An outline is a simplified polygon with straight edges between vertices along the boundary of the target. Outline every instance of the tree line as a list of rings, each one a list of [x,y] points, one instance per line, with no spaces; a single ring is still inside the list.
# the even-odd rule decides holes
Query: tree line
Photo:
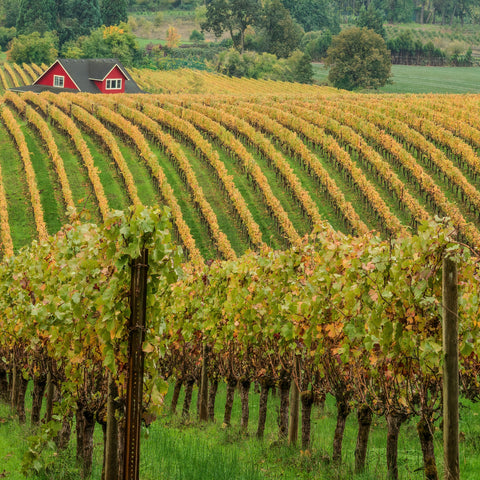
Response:
[[[54,31],[57,33],[60,46],[81,36],[90,34],[91,31],[103,25],[108,26],[128,21],[127,8],[127,0],[120,0],[113,2],[103,0],[4,0],[0,10],[0,23],[2,30],[0,37],[8,36],[8,29],[12,38],[19,35],[26,35],[36,32],[43,34]]]
[[[437,24],[451,24],[456,21],[478,23],[480,19],[480,2],[476,0],[282,0],[283,3],[308,32],[309,24],[314,31],[318,26],[318,21],[333,15],[341,19],[342,23],[347,22],[353,17],[357,16],[363,8],[367,9],[371,5],[380,10],[389,23],[404,23],[413,22],[422,24],[426,23]],[[160,9],[175,9],[190,10],[216,2],[211,0],[129,0],[128,8],[133,11],[156,11]]]

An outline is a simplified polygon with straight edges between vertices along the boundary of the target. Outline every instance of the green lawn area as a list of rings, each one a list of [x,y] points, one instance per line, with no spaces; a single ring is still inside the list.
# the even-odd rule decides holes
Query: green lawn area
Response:
[[[394,65],[392,68],[392,83],[378,90],[383,93],[457,93],[461,94],[468,93],[480,93],[480,67],[432,67],[414,66]],[[314,79],[320,83],[327,82],[328,70],[324,68],[322,64],[314,64]]]
[[[239,427],[241,409],[238,391],[235,396],[230,429],[222,426],[226,390],[222,381],[216,403],[216,423],[200,424],[196,421],[196,397],[198,389],[194,390],[190,420],[182,420],[180,415],[184,396],[183,388],[176,415],[170,414],[171,388],[166,398],[164,412],[149,428],[142,427],[140,474],[141,480],[278,480],[387,480],[385,459],[386,427],[384,417],[374,417],[367,456],[367,468],[364,474],[354,474],[354,453],[356,444],[357,424],[355,411],[348,416],[343,445],[342,465],[336,465],[331,462],[331,452],[336,420],[335,400],[328,395],[325,411],[315,407],[312,416],[312,442],[310,451],[303,452],[297,447],[290,447],[278,441],[277,413],[279,408],[279,395],[269,397],[269,409],[264,440],[258,440],[255,435],[258,417],[259,396],[251,391],[250,406],[250,424],[248,435],[242,434]],[[29,420],[31,405],[31,390],[27,395],[27,424],[22,426],[18,424],[8,407],[0,402],[0,476],[13,480],[76,480],[81,477],[75,463],[75,434],[73,430],[70,444],[66,451],[55,452],[52,466],[48,474],[24,476],[21,472],[21,460],[28,448],[27,437],[33,433]],[[462,480],[477,480],[480,463],[478,452],[480,404],[461,399],[460,412],[460,467]],[[422,455],[416,431],[416,417],[402,425],[398,448],[399,480],[423,480]],[[95,450],[91,480],[101,479],[103,445],[101,427],[97,425],[94,440]],[[439,478],[443,477],[442,433],[439,424],[435,430],[435,447]]]

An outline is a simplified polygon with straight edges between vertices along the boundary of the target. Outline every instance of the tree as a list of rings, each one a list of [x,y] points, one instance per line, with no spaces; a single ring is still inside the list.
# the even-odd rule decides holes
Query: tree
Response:
[[[292,15],[302,26],[306,32],[320,30],[327,28],[333,33],[338,33],[340,30],[339,19],[331,0],[282,0],[285,7],[289,10]]]
[[[328,79],[335,87],[350,90],[361,88],[379,88],[387,83],[391,75],[391,61],[390,54],[382,37],[373,31],[366,28],[354,27],[343,31],[332,39],[332,43],[327,52],[327,56],[325,60],[325,66],[330,67]]]
[[[93,30],[100,27],[102,24],[102,19],[98,0],[75,0],[72,5],[72,17],[77,20],[80,28],[78,34],[81,35],[88,35]]]
[[[103,0],[101,4],[101,15],[102,21],[105,26],[117,25],[123,22],[128,22],[127,7],[127,0]]]
[[[34,32],[28,35],[20,35],[12,40],[10,49],[7,53],[7,59],[10,61],[21,64],[22,63],[35,63],[39,65],[43,63],[48,64],[46,65],[52,64],[58,55],[57,44],[57,39],[50,31],[42,35],[38,32]]]
[[[167,47],[170,48],[174,48],[178,46],[181,37],[176,28],[170,25],[168,28],[167,33]]]
[[[297,49],[304,34],[302,27],[292,18],[289,11],[285,8],[280,0],[268,0],[265,5],[259,23],[260,27],[260,32],[258,38],[259,50],[274,54],[279,57],[286,58],[296,49]]]
[[[327,28],[325,31],[321,31],[309,32],[304,35],[301,42],[300,49],[305,53],[311,57],[312,61],[322,61],[326,54],[329,46],[331,45],[332,39],[332,34]]]
[[[57,8],[55,0],[21,0],[16,26],[18,34],[28,34],[34,32],[44,33],[48,31],[52,31],[56,29],[57,25]]]
[[[210,0],[207,4],[206,17],[206,21],[201,24],[202,31],[213,32],[218,38],[225,32],[229,32],[235,47],[239,51],[243,54],[245,42],[245,32],[248,26],[255,25],[258,20],[261,10],[261,5],[259,0]]]
[[[16,29],[13,27],[10,28],[0,27],[0,48],[2,51],[6,50],[11,40],[16,37]]]
[[[378,34],[385,39],[386,37],[386,32],[383,25],[383,17],[380,11],[374,8],[373,3],[371,3],[368,8],[362,7],[356,22],[356,25],[361,28],[365,27],[372,30]]]
[[[2,20],[2,26],[7,28],[16,27],[17,19],[19,14],[20,8],[20,2],[17,0],[2,0],[0,7],[0,13]]]
[[[135,37],[130,31],[128,25],[124,23],[107,27],[103,26],[93,31],[90,36],[84,38],[80,38],[77,43],[82,53],[80,57],[87,58],[117,58],[126,66],[131,66],[139,61],[141,55],[140,50]]]
[[[296,50],[286,61],[288,67],[292,75],[290,81],[302,83],[306,83],[311,84],[313,81],[313,74],[314,74],[310,56],[298,50]]]

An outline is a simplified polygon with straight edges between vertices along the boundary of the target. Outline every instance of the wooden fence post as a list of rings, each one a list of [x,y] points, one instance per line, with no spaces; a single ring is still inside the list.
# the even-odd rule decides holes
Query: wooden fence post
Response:
[[[451,258],[445,257],[443,261],[443,340],[444,370],[443,386],[444,422],[443,428],[444,448],[444,480],[459,480],[460,476],[459,471],[459,364],[458,341],[458,301],[457,268],[456,264]]]
[[[146,302],[148,259],[148,250],[142,249],[140,256],[132,262],[131,277],[131,315],[129,321],[128,371],[127,386],[126,416],[125,431],[124,480],[139,480],[140,440],[143,393],[144,353],[142,348],[145,334],[146,316]]]
[[[201,380],[199,392],[199,399],[200,403],[199,414],[199,419],[202,421],[208,421],[208,368],[210,349],[204,342],[203,347],[202,357],[203,356],[201,376]]]
[[[290,417],[289,421],[288,444],[291,445],[296,445],[298,437],[299,419],[300,392],[301,380],[301,369],[300,356],[295,354],[294,361],[294,377],[292,381],[290,404]]]

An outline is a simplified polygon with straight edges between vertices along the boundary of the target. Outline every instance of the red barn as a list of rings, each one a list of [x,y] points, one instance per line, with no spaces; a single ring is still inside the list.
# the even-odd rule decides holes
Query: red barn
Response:
[[[47,90],[57,92],[65,91],[72,92],[103,93],[105,94],[116,93],[144,93],[134,81],[120,62],[114,59],[57,59],[32,85],[13,88],[14,91],[32,91],[39,92]]]

